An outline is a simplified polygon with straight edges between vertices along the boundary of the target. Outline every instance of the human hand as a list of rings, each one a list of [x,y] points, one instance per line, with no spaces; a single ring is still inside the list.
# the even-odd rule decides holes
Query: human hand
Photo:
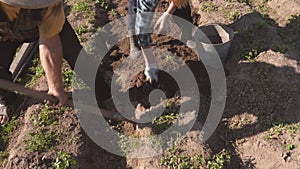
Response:
[[[159,31],[157,32],[160,34],[167,33],[169,31],[170,27],[170,19],[171,15],[169,13],[165,12],[164,12],[162,16],[157,20],[154,26],[154,29]]]
[[[153,64],[148,65],[150,64],[146,64],[146,67],[144,73],[146,77],[146,80],[150,82],[151,83],[155,82],[154,81],[158,82],[158,71],[156,63],[151,63]]]
[[[63,90],[56,90],[58,91],[54,90],[50,90],[49,89],[48,94],[53,96],[57,98],[58,100],[58,106],[63,106],[67,100],[68,98],[68,97],[67,93]]]

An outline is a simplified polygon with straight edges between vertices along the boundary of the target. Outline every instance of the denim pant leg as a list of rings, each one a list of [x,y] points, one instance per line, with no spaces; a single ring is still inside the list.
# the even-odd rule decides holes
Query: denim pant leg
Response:
[[[193,27],[192,22],[191,9],[189,4],[186,5],[186,6],[180,9],[176,9],[173,15],[176,16],[178,17],[176,17],[173,17],[174,22],[180,27],[182,33],[181,35],[181,39],[185,44],[187,40],[191,40],[192,38],[192,31]],[[184,22],[181,19],[184,19],[185,20],[191,23],[192,24],[188,25]]]
[[[21,42],[15,41],[12,42],[10,41],[6,42],[0,42],[0,52],[1,50],[0,59],[1,57],[0,66],[0,78],[12,81],[12,75],[10,71],[9,70],[11,64],[13,60],[13,58],[16,52],[16,50],[21,44]],[[16,96],[14,93],[3,90],[0,90],[0,103],[7,104],[12,104],[15,100]]]
[[[60,33],[60,37],[62,44],[63,52],[63,56],[69,64],[74,71],[74,69],[75,65],[80,52],[80,55],[85,55],[86,60],[81,60],[81,64],[85,65],[85,69],[84,72],[75,72],[78,74],[79,78],[83,80],[87,85],[91,86],[95,86],[95,90],[96,94],[98,100],[103,101],[109,99],[111,96],[110,89],[108,85],[105,81],[99,70],[97,74],[95,81],[90,81],[88,77],[91,73],[88,73],[93,71],[92,67],[99,67],[100,65],[100,60],[99,62],[94,59],[85,52],[78,39],[74,31],[68,21],[66,20],[65,25],[64,23],[63,29]]]
[[[150,12],[154,12],[157,4],[156,5],[156,0],[138,0],[137,3],[137,12],[135,30],[138,35],[138,37],[140,46],[144,47],[145,48],[150,47],[152,44],[151,34],[152,32],[152,27],[151,22],[152,24],[153,13],[148,13]]]
[[[129,31],[133,31],[134,33],[135,27],[136,18],[137,6],[137,0],[129,0],[128,7],[128,29]]]

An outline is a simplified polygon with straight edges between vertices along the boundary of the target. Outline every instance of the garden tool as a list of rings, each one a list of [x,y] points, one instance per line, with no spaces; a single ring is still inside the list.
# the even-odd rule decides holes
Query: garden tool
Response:
[[[27,88],[21,85],[7,80],[1,79],[0,80],[0,89],[6,90],[12,92],[16,92],[23,95],[43,100],[47,100],[53,102],[57,102],[57,99],[53,96],[49,95],[45,92],[41,91],[37,91],[32,89]],[[116,112],[112,112],[107,110],[101,109],[100,110],[104,118],[112,119],[118,121],[126,120],[123,116]],[[99,109],[98,107],[94,107],[92,106],[79,103],[81,108],[84,108],[85,111],[99,115]],[[74,107],[73,101],[69,99],[65,102],[65,106],[71,107],[75,108]],[[77,102],[76,105],[78,105]]]

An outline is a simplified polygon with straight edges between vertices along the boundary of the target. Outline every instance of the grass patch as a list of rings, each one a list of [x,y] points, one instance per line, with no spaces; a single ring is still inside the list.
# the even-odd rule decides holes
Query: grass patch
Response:
[[[91,8],[89,3],[88,2],[90,1],[78,1],[74,7],[75,10],[79,12],[85,12],[90,11]]]
[[[44,76],[45,76],[45,72],[42,66],[39,58],[36,58],[32,60],[31,64],[32,66],[27,70],[29,70],[28,74],[29,74],[28,76],[29,82],[26,83],[26,87],[28,87],[32,88],[36,82],[37,80],[38,79]]]
[[[119,135],[120,140],[119,140],[118,144],[121,150],[125,156],[130,154],[131,153],[132,153],[137,150],[140,150],[143,145],[143,141],[139,139],[135,139],[133,138],[138,138],[138,137],[134,135],[130,137],[125,136],[123,135]]]
[[[276,124],[272,126],[274,127],[270,128],[270,130],[268,131],[268,135],[267,133],[266,138],[271,139],[272,139],[278,136],[283,134],[284,126],[281,122],[280,124]]]
[[[225,167],[223,166],[230,164],[231,157],[228,151],[224,150],[215,155],[213,157],[211,160],[207,161],[208,168],[215,169],[221,169]]]
[[[8,142],[9,138],[9,134],[10,136],[15,129],[16,129],[17,125],[18,124],[16,119],[18,118],[15,116],[13,116],[8,122],[5,126],[0,127],[1,143],[2,146],[4,146],[0,148],[2,148],[6,146]]]
[[[268,49],[268,47],[264,47],[268,40],[269,39],[265,37],[268,33],[268,24],[265,22],[259,22],[252,25],[251,25],[250,29],[247,29],[239,31],[238,36],[240,36],[241,39],[243,39],[243,43],[240,44],[240,49],[241,53],[240,58],[243,60],[247,60],[250,62],[254,62],[254,60],[259,54],[261,52],[264,50]]]
[[[166,156],[160,160],[160,165],[167,166],[174,168],[187,169],[192,168],[192,163],[189,157],[186,156],[179,153],[179,149],[178,148],[174,146],[174,147],[166,152]]]
[[[36,58],[32,60],[32,62],[33,66],[29,68],[30,72],[34,72],[34,75],[33,73],[32,78],[39,78],[43,76],[45,76],[45,72],[41,65],[40,59],[38,58]]]
[[[198,154],[191,157],[189,157],[180,153],[180,151],[177,147],[173,147],[173,148],[169,150],[165,153],[164,157],[160,159],[160,165],[165,166],[176,169],[202,169],[206,168],[213,169],[221,169],[225,167],[226,165],[230,164],[231,157],[228,151],[224,150],[223,150],[217,154],[214,155],[211,159],[207,159],[206,160],[204,156]]]
[[[169,62],[173,62],[175,58],[173,58],[175,57],[171,55],[167,55],[166,58],[167,61]]]
[[[104,0],[96,0],[97,4],[98,2],[102,8],[108,10],[110,9],[112,4],[111,3],[110,1]]]
[[[50,125],[55,125],[58,123],[58,119],[60,115],[61,115],[65,112],[71,109],[67,107],[56,107],[48,106],[46,103],[42,108],[38,114],[33,114],[31,117],[31,121],[33,122],[34,126],[38,127],[42,127]]]
[[[75,28],[75,32],[76,32],[78,36],[80,36],[91,31],[87,26],[82,26]]]
[[[46,103],[41,109],[39,113],[31,116],[31,120],[36,128],[36,131],[34,132],[29,133],[30,137],[26,140],[24,141],[26,145],[29,152],[42,152],[49,149],[53,149],[55,145],[61,141],[61,135],[58,133],[44,128],[47,126],[54,125],[58,123],[59,116],[63,114],[65,112],[70,110],[70,108],[66,107],[56,107],[48,106]]]
[[[60,136],[58,133],[51,131],[46,131],[38,128],[36,132],[32,132],[30,133],[30,137],[29,139],[24,141],[27,146],[28,151],[31,152],[42,152],[46,150],[53,149],[57,142],[58,143],[60,140]]]
[[[83,1],[79,1],[71,8],[72,12],[76,17],[77,20],[82,20],[84,23],[84,20],[87,24],[83,26],[75,27],[74,28],[75,31],[80,41],[81,42],[83,43],[87,41],[88,39],[82,36],[85,35],[83,34],[89,33],[94,31],[93,26],[90,24],[94,24],[95,20],[95,18],[96,12],[95,14],[94,0],[81,0]]]
[[[72,157],[71,155],[65,152],[59,151],[56,159],[54,163],[53,164],[53,168],[56,169],[66,169],[76,164],[76,162]]]
[[[241,14],[237,11],[239,10],[234,9],[234,10],[228,12],[227,15],[228,19],[231,21],[236,21],[240,18]]]
[[[68,90],[72,88],[73,84],[74,76],[75,75],[74,72],[68,64],[69,63],[65,62],[63,64],[62,79],[64,84],[64,88]]]
[[[8,153],[5,151],[0,151],[0,166],[8,156]]]
[[[207,1],[203,3],[202,4],[200,8],[200,10],[204,11],[208,13],[209,13],[213,12],[217,10],[217,8],[214,4],[213,1]]]
[[[254,63],[255,62],[254,59],[258,54],[258,53],[257,49],[253,49],[249,51],[245,50],[242,52],[242,58],[243,58],[250,62],[250,63]]]
[[[248,5],[248,6],[252,6],[252,0],[236,0],[240,3],[244,3]]]
[[[288,134],[291,138],[295,138],[300,130],[300,123],[292,124],[275,123],[272,124],[274,125],[270,128],[265,137],[267,139],[272,139],[276,138],[281,135],[286,134]]]
[[[165,110],[162,115],[154,119],[152,123],[153,123],[153,133],[158,134],[163,132],[170,127],[179,116],[178,112],[179,110],[179,105],[175,102],[167,102],[165,105]]]

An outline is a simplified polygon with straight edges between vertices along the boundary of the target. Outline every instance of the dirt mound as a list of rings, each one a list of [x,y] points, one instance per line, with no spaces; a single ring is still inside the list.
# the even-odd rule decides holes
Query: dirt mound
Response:
[[[237,143],[237,150],[243,158],[245,164],[252,162],[252,165],[264,168],[287,168],[290,166],[296,166],[300,163],[297,158],[299,150],[292,153],[285,148],[289,143],[298,144],[298,137],[283,135],[284,141],[279,138],[278,139],[268,138],[268,130],[274,131],[271,128],[279,122],[282,122],[291,124],[299,122],[299,115],[294,114],[300,106],[297,101],[299,98],[299,92],[296,86],[299,86],[299,74],[295,73],[299,71],[296,60],[287,58],[286,55],[276,53],[272,51],[267,51],[258,56],[255,63],[241,63],[238,65],[239,69],[238,73],[231,74],[228,78],[228,91],[227,104],[224,115],[226,115],[225,122],[228,126],[228,131],[231,137],[236,141],[241,141],[241,143]],[[291,161],[282,163],[286,157],[282,155],[288,152]],[[261,155],[267,152],[271,154],[261,157]],[[248,149],[251,144],[252,148]]]

